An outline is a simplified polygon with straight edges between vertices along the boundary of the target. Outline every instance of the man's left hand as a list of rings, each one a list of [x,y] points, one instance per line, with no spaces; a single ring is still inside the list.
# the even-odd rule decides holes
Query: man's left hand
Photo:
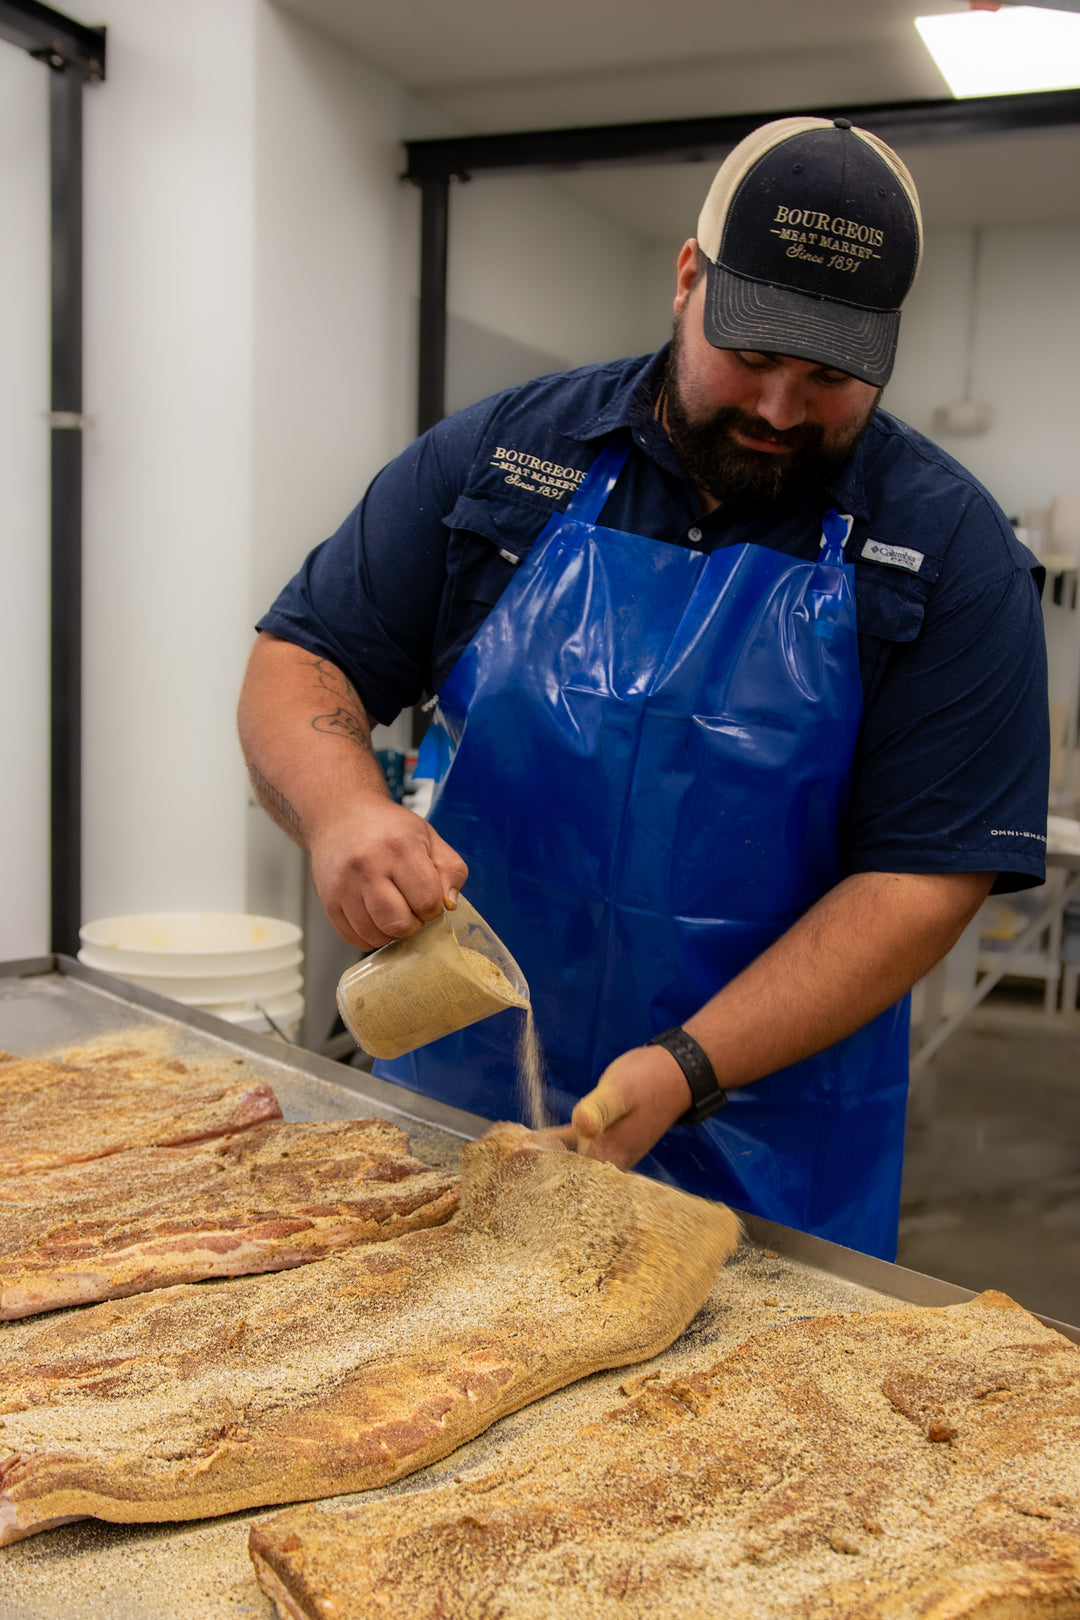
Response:
[[[843,879],[684,1025],[704,1049],[727,1092],[793,1064],[845,1038],[892,1004],[948,952],[984,900],[994,880],[991,873],[900,874],[863,872]],[[632,1048],[608,1066],[593,1091],[580,1101],[561,1137],[565,1145],[627,1169],[636,1164],[691,1105],[690,1089],[675,1058],[661,1046]]]
[[[661,1046],[637,1047],[621,1055],[604,1070],[595,1088],[575,1105],[567,1143],[583,1153],[627,1170],[637,1163],[692,1104],[691,1090],[676,1059]]]

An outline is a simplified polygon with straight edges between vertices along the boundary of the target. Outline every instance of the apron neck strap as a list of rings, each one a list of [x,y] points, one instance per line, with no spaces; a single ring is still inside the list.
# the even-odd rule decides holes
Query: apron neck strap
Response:
[[[819,562],[830,566],[843,566],[847,561],[844,549],[853,525],[853,517],[849,514],[841,514],[834,508],[830,508],[824,515]]]
[[[602,509],[613,490],[629,454],[629,443],[625,435],[620,433],[607,443],[597,456],[564,513],[567,518],[590,525],[595,525]]]

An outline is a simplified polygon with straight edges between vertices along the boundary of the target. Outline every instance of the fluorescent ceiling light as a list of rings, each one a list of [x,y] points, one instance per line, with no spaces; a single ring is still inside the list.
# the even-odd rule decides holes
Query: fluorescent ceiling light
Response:
[[[1005,4],[995,11],[982,9],[915,18],[915,25],[956,98],[1080,87],[1080,14],[1037,7]]]

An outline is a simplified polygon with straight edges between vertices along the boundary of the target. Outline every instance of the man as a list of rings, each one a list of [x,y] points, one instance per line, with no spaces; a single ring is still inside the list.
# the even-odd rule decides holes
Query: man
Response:
[[[411,932],[454,901],[462,884],[524,968],[548,1061],[551,1104],[584,1150],[890,1259],[895,1253],[907,1070],[907,991],[952,945],[991,889],[1021,889],[1042,879],[1048,760],[1044,645],[1032,562],[983,488],[936,447],[876,408],[895,353],[900,306],[918,270],[922,230],[913,182],[895,153],[843,119],[801,118],[763,126],[730,154],[678,259],[674,342],[659,355],[540,380],[470,408],[424,435],[381,473],[340,531],[314,553],[262,622],[241,705],[241,735],[262,803],[310,851],[315,885],[335,927],[364,950]],[[491,1118],[515,1115],[512,1017],[503,1014],[377,1071]],[[439,783],[429,822],[390,802],[370,748],[370,725],[437,694],[426,750]]]

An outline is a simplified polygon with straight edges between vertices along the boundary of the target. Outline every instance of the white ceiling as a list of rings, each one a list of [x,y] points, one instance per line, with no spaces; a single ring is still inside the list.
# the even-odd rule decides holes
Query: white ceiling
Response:
[[[350,47],[434,109],[447,133],[482,133],[939,97],[950,93],[912,25],[914,15],[968,10],[967,0],[547,0],[326,0],[276,0],[279,5]],[[916,176],[928,224],[1034,223],[1080,219],[1080,129],[915,146],[902,152]],[[650,242],[681,240],[694,226],[708,166],[681,165],[583,171],[560,177],[560,184]]]
[[[589,116],[588,75],[663,75],[671,84],[684,70],[693,80],[741,62],[755,69],[757,58],[796,57],[809,66],[855,52],[887,58],[900,52],[896,75],[909,81],[903,94],[941,94],[944,85],[920,44],[911,50],[915,12],[967,10],[967,0],[700,0],[547,0],[542,6],[532,0],[282,0],[289,9],[354,47],[364,58],[437,105],[458,109],[466,129],[477,130],[488,123],[473,97],[509,86],[576,86],[581,98],[579,123],[608,122]],[[713,104],[671,109],[664,117],[733,110]],[[805,93],[814,83],[814,70],[806,72]],[[625,118],[644,117],[628,104]]]

